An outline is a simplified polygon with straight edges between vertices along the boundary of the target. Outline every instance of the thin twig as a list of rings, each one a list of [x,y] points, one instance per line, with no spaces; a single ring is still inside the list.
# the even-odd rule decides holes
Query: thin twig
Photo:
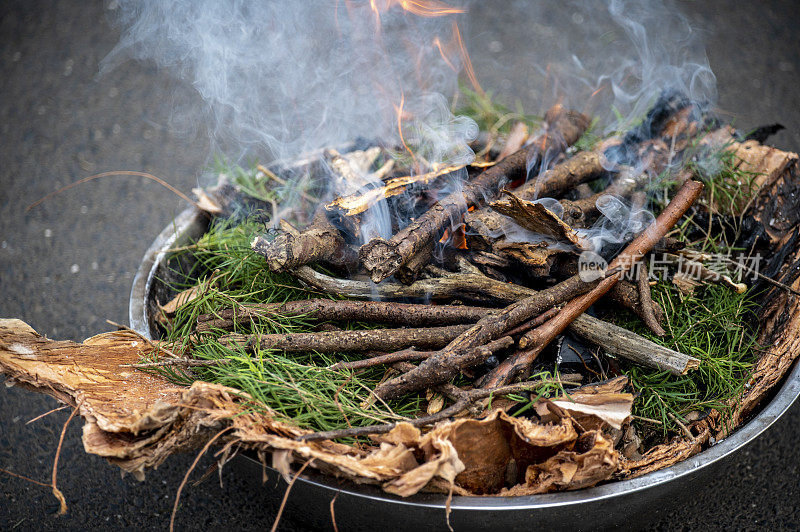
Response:
[[[332,524],[334,531],[335,532],[339,532],[339,530],[336,522],[335,515],[334,506],[340,492],[338,490],[337,492],[332,499],[330,503],[330,511]]]
[[[26,422],[26,425],[30,424],[51,414],[58,411],[68,408],[69,405],[62,405],[64,406],[57,407],[33,418]]]
[[[279,523],[286,504],[288,500],[289,495],[292,488],[297,479],[308,466],[311,465],[314,460],[313,458],[305,463],[295,474],[289,483],[286,490],[271,530],[271,532],[276,532]]]
[[[18,478],[32,483],[46,488],[50,488],[53,486],[50,484],[44,483],[16,473],[10,471],[2,468],[0,468],[0,473],[4,473],[10,476]]]
[[[681,423],[679,418],[670,412],[667,412],[667,414],[680,428],[684,435],[692,441],[696,439],[695,437],[682,421]]]
[[[188,481],[190,475],[200,459],[215,441],[224,433],[234,428],[233,426],[229,426],[220,431],[207,442],[195,458],[186,473],[178,489],[172,511],[169,528],[170,532],[174,532],[174,523],[182,491]]]
[[[743,269],[772,285],[787,291],[794,295],[800,295],[800,291],[795,289],[790,286],[775,280],[763,274],[758,271],[733,260],[729,258],[725,257],[725,260],[738,268]]]
[[[256,165],[256,169],[270,179],[273,180],[284,187],[290,184],[284,179],[280,177],[266,167],[260,164]],[[318,200],[305,192],[297,188],[296,192],[302,197],[308,201],[314,203],[316,203]]]
[[[656,316],[652,299],[650,286],[648,281],[649,274],[643,260],[636,267],[638,270],[637,283],[639,295],[639,300],[641,308],[643,320],[650,330],[659,337],[665,336],[666,332],[659,323]]]
[[[164,180],[152,174],[146,172],[132,171],[110,171],[97,174],[78,180],[44,196],[27,207],[25,211],[27,212],[52,197],[81,184],[94,180],[106,177],[115,176],[127,176],[142,177],[154,181],[172,192],[181,198],[194,206],[202,212],[205,212],[199,204],[174,187]]]
[[[79,410],[77,404],[68,418],[63,425],[54,459],[51,480],[52,493],[60,503],[59,515],[64,515],[67,511],[67,506],[65,498],[62,492],[57,487],[57,477],[58,463],[67,428],[70,422]]]

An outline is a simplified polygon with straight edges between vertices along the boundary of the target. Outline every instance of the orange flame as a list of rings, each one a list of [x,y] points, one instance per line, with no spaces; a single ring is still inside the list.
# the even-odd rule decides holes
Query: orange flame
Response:
[[[402,127],[402,121],[404,117],[403,106],[404,108],[404,93],[401,92],[401,99],[399,107],[395,107],[396,112],[397,116],[397,126],[400,139],[402,144],[411,156],[416,162],[416,158],[414,153],[407,144],[404,137]]]
[[[477,80],[471,61],[463,42],[459,28],[455,21],[452,22],[454,38],[455,38],[465,71],[475,91],[482,96],[486,94]]]
[[[403,10],[415,15],[425,17],[438,17],[466,13],[464,9],[451,6],[448,4],[435,0],[384,0],[382,8],[378,6],[376,0],[370,0],[370,6],[373,11],[378,14],[389,9],[394,5],[399,5]]]

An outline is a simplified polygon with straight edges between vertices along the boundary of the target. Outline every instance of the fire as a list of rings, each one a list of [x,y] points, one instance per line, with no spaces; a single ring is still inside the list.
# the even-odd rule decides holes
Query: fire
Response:
[[[403,10],[415,15],[425,17],[438,17],[466,13],[464,9],[451,6],[448,4],[434,0],[384,0],[382,3],[377,0],[370,0],[370,8],[378,15],[395,5],[399,5]],[[379,8],[378,3],[384,4]]]
[[[397,127],[399,136],[402,144],[411,156],[413,160],[417,161],[416,160],[415,154],[407,144],[403,135],[402,122],[405,117],[403,110],[405,101],[404,93],[401,92],[401,98],[399,106],[395,107],[397,118]]]

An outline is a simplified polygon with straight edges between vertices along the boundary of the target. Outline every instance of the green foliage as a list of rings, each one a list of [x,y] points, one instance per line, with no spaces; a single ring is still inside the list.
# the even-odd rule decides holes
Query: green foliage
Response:
[[[179,278],[198,278],[197,284],[191,281],[174,285],[176,291],[199,285],[199,296],[178,309],[165,338],[174,352],[190,349],[193,357],[203,360],[228,360],[222,364],[185,369],[169,366],[150,368],[177,383],[187,385],[197,379],[226,385],[240,390],[253,398],[253,409],[268,408],[285,420],[313,430],[325,430],[387,422],[406,418],[419,412],[421,398],[411,397],[389,403],[371,400],[371,391],[383,376],[383,368],[377,368],[358,372],[330,370],[326,367],[337,361],[353,359],[352,355],[298,354],[262,349],[250,353],[241,348],[226,346],[219,342],[219,337],[229,331],[219,331],[198,335],[194,331],[199,315],[252,303],[280,302],[321,296],[298,285],[292,277],[270,273],[263,259],[249,249],[252,236],[264,228],[251,221],[234,227],[216,221],[209,231],[194,244],[182,249],[178,254],[189,254],[198,261],[190,270],[175,272]],[[311,323],[301,317],[274,315],[255,324],[237,325],[234,332],[261,334],[312,331]],[[363,324],[353,323],[352,328],[365,328]],[[156,351],[147,360],[156,358]]]
[[[541,123],[541,118],[524,113],[519,103],[517,109],[513,111],[492,99],[492,92],[481,94],[474,91],[462,84],[455,102],[455,112],[473,119],[481,131],[486,131],[492,134],[507,134],[514,122],[520,121],[526,124],[531,131],[537,128]]]
[[[689,412],[711,408],[727,410],[729,403],[740,396],[757,356],[756,332],[752,317],[755,304],[750,294],[738,294],[723,286],[711,285],[699,288],[695,295],[682,296],[672,284],[660,282],[654,287],[653,297],[665,310],[667,336],[658,339],[637,317],[629,314],[616,316],[618,324],[659,344],[695,357],[701,360],[699,368],[679,377],[663,371],[626,364],[625,371],[638,397],[634,404],[634,415],[662,421],[662,431],[677,430],[677,424],[670,418],[669,413],[682,420]],[[642,428],[652,429],[653,425],[643,423]]]

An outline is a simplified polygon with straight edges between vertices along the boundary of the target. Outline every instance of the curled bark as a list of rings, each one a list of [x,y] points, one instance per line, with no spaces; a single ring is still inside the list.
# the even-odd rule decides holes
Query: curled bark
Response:
[[[452,193],[435,204],[424,214],[388,240],[374,239],[363,246],[358,252],[363,264],[370,273],[372,280],[377,283],[393,275],[416,254],[438,238],[442,231],[462,214],[470,205],[479,204],[486,196],[494,196],[503,184],[522,175],[532,166],[538,165],[544,160],[551,160],[554,155],[564,150],[566,146],[576,142],[588,126],[588,118],[578,112],[566,110],[558,105],[549,110],[545,118],[547,125],[546,132],[533,141],[529,146],[509,156],[483,172],[457,192]]]
[[[486,375],[481,382],[482,387],[492,387],[511,382],[519,375],[525,373],[541,351],[576,318],[584,312],[614,285],[622,274],[616,273],[606,277],[590,292],[567,303],[558,315],[543,325],[525,334],[519,341],[520,348],[532,347],[528,350],[519,352],[508,358]],[[687,181],[678,191],[672,200],[654,222],[640,235],[608,266],[612,269],[619,267],[630,269],[672,228],[699,196],[703,188],[701,183],[694,181]]]

